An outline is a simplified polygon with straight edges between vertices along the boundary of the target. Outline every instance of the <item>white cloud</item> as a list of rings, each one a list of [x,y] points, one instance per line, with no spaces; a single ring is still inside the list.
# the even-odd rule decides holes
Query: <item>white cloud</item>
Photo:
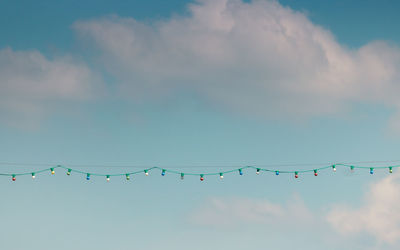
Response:
[[[275,2],[258,0],[247,3],[237,0],[203,0],[189,6],[190,15],[151,23],[140,22],[133,19],[114,16],[98,19],[75,22],[74,27],[80,35],[96,45],[101,51],[102,58],[109,71],[120,80],[120,91],[136,100],[141,98],[168,94],[177,95],[183,91],[192,90],[205,100],[210,100],[232,110],[264,117],[272,115],[288,117],[305,117],[340,112],[354,103],[369,103],[383,105],[397,110],[400,106],[400,99],[395,95],[399,92],[400,70],[400,49],[383,42],[372,42],[358,49],[352,50],[340,45],[329,31],[313,23],[302,13],[294,11]]]
[[[35,51],[15,51],[9,48],[0,50],[0,119],[5,122],[22,126],[36,124],[49,111],[51,111],[65,103],[69,104],[86,100],[93,98],[95,89],[94,84],[99,83],[99,80],[91,71],[88,67],[67,57],[52,59],[47,58],[39,52]]]
[[[296,224],[301,227],[307,225],[311,226],[315,222],[315,218],[298,195],[294,195],[292,199],[288,203],[283,205],[271,202],[265,199],[233,198],[220,198],[214,197],[207,200],[202,207],[193,212],[190,216],[190,221],[195,224],[199,225],[217,227],[226,227],[239,226],[249,224],[271,224],[283,226],[283,227]]]
[[[352,209],[344,205],[336,205],[326,213],[326,209],[316,208],[312,211],[297,193],[286,202],[272,202],[267,199],[255,199],[240,197],[213,197],[203,201],[202,205],[193,210],[188,216],[189,222],[196,226],[224,230],[263,230],[263,232],[272,232],[280,235],[282,231],[289,238],[304,237],[318,241],[315,246],[322,244],[332,249],[396,249],[400,234],[400,196],[397,192],[400,188],[400,174],[394,174],[373,185],[365,194],[365,202],[359,209]]]
[[[394,174],[372,185],[369,190],[365,193],[365,202],[360,208],[351,208],[343,205],[337,206],[328,214],[327,219],[338,232],[344,234],[350,234],[367,233],[379,240],[379,241],[392,244],[398,242],[400,239],[400,193],[398,192],[400,189],[400,174]]]

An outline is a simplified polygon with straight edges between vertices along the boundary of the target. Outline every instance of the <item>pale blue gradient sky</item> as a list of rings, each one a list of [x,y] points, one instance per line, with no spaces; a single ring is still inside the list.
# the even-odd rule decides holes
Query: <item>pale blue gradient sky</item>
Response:
[[[305,163],[351,162],[377,160],[398,160],[399,137],[397,131],[389,126],[396,108],[381,101],[355,102],[337,112],[320,113],[301,119],[288,116],[268,118],[225,107],[201,97],[190,86],[179,90],[172,97],[144,96],[145,101],[132,102],[118,95],[114,87],[121,76],[108,69],[77,33],[72,27],[77,21],[96,20],[112,14],[122,17],[130,17],[145,23],[191,15],[187,8],[188,1],[104,1],[70,1],[33,3],[29,1],[5,1],[0,4],[0,49],[10,48],[16,52],[36,50],[50,59],[67,56],[85,64],[96,76],[103,87],[95,97],[82,101],[63,101],[59,104],[52,99],[43,101],[45,107],[54,106],[49,111],[45,108],[32,116],[0,103],[0,162],[11,162],[77,164],[170,166],[217,165],[259,165]],[[321,172],[318,178],[303,175],[296,182],[291,175],[262,175],[246,172],[244,176],[226,175],[223,181],[209,176],[203,184],[195,177],[188,177],[182,182],[178,176],[162,176],[156,171],[148,177],[140,175],[127,182],[122,178],[112,178],[109,184],[102,178],[93,177],[89,183],[82,175],[67,176],[58,171],[54,177],[49,174],[38,175],[34,181],[28,176],[18,178],[15,183],[6,177],[0,179],[2,195],[0,238],[0,248],[22,250],[79,249],[258,249],[262,248],[275,249],[396,249],[396,244],[384,242],[367,233],[341,235],[325,220],[334,205],[341,204],[357,207],[362,206],[371,184],[381,180],[387,176],[387,170],[378,171],[372,177],[367,171],[351,174],[339,168],[334,176],[331,171]],[[320,25],[331,32],[342,46],[356,49],[375,40],[384,40],[398,49],[400,38],[396,28],[400,18],[397,14],[400,7],[396,1],[327,1],[280,1],[283,5],[306,14],[313,24]],[[248,203],[266,202],[274,204],[287,214],[264,223],[240,218],[237,226],[198,222],[209,217],[202,212],[215,209],[212,204],[213,198],[229,204],[229,199],[249,199]],[[297,216],[291,213],[295,196],[303,203],[307,211]],[[32,168],[1,166],[2,171],[14,172]],[[15,99],[22,98],[29,100],[30,89],[22,94],[16,94]],[[99,172],[112,173],[128,170],[100,168]],[[235,221],[235,213],[228,212],[227,218]],[[307,223],[309,212],[316,221]],[[0,83],[0,91],[6,91],[6,87]],[[192,169],[206,172],[212,169]]]

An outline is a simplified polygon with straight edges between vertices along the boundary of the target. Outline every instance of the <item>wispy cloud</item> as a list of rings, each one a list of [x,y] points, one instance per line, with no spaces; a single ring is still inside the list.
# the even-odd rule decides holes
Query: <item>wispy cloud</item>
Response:
[[[365,193],[364,204],[357,208],[353,208],[343,205],[338,205],[334,207],[327,217],[327,219],[336,230],[343,234],[353,234],[366,233],[382,242],[393,244],[400,241],[400,193],[397,191],[400,190],[400,174],[395,174],[372,185],[369,190]]]
[[[195,225],[200,226],[224,229],[239,229],[246,225],[253,229],[255,225],[266,226],[266,230],[271,227],[276,231],[291,234],[311,234],[318,238],[322,238],[325,243],[334,246],[346,245],[345,249],[397,249],[397,245],[400,240],[400,195],[398,191],[400,187],[400,173],[396,173],[378,181],[365,190],[364,199],[360,201],[361,206],[353,208],[336,201],[331,205],[327,204],[322,208],[311,208],[302,199],[298,193],[285,202],[272,202],[268,199],[235,197],[213,197],[206,200],[189,214],[189,221]],[[368,243],[363,241],[364,237],[368,237]]]
[[[190,16],[175,16],[169,19],[150,23],[137,21],[132,18],[113,16],[97,19],[76,22],[73,27],[80,35],[94,44],[100,49],[101,57],[108,69],[120,82],[119,88],[122,93],[133,100],[163,95],[177,95],[183,91],[193,91],[204,99],[236,112],[264,117],[273,116],[299,118],[345,112],[355,103],[364,103],[380,105],[399,111],[400,102],[396,95],[400,89],[400,48],[381,41],[372,42],[358,49],[348,49],[337,42],[330,31],[311,22],[304,13],[297,12],[274,1],[203,0],[189,6]]]
[[[0,50],[0,121],[9,123],[24,127],[28,125],[36,124],[47,112],[52,111],[63,104],[84,101],[96,96],[97,86],[101,86],[101,81],[86,65],[77,61],[70,57],[66,57],[53,59],[49,59],[37,51],[15,51],[9,48]]]
[[[290,201],[283,205],[279,203],[273,203],[266,199],[232,198],[221,198],[213,197],[206,201],[203,206],[192,212],[189,219],[192,223],[199,225],[217,227],[234,227],[249,224],[270,224],[279,225],[284,227],[291,224],[296,220],[296,224],[303,226],[306,225],[311,225],[315,222],[314,217],[309,209],[305,205],[301,198],[297,195],[294,195]]]

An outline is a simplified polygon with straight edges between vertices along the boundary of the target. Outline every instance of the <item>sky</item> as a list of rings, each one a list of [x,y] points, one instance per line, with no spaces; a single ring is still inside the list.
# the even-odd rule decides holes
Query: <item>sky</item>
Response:
[[[376,169],[372,176],[368,167],[383,167],[399,164],[400,114],[399,87],[400,73],[400,37],[397,31],[399,3],[395,1],[238,0],[160,1],[73,1],[0,1],[0,172],[13,174],[34,171],[58,164],[85,172],[108,174],[124,173],[154,166],[192,173],[218,172],[248,166],[257,166],[286,171],[299,171],[344,162],[366,167],[351,173],[348,168],[338,167],[336,173],[327,168],[316,177],[311,173],[301,173],[298,180],[291,174],[256,173],[247,169],[242,177],[236,172],[223,176],[207,176],[202,183],[197,176],[186,176],[184,180],[168,172],[164,177],[156,170],[133,176],[130,181],[114,175],[108,183],[104,177],[94,176],[88,181],[78,172],[68,176],[59,168],[53,176],[48,172],[38,174],[34,180],[29,176],[18,176],[14,183],[9,176],[0,176],[1,205],[0,248],[22,250],[79,249],[211,249],[396,249],[400,238],[400,196],[397,192],[400,175],[395,168],[392,175],[385,169]]]

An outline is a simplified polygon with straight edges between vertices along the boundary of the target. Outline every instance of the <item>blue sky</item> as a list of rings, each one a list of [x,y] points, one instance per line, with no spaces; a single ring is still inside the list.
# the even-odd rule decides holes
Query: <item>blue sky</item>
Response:
[[[33,3],[29,1],[5,1],[0,4],[0,147],[1,172],[16,172],[43,168],[39,166],[11,166],[6,162],[75,165],[125,165],[169,167],[186,171],[203,172],[220,170],[196,166],[284,165],[280,170],[302,170],[337,162],[359,162],[398,159],[400,123],[398,93],[400,59],[399,36],[395,31],[399,22],[397,1],[355,1],[272,1],[207,0],[201,1],[66,1]],[[353,174],[339,167],[336,174],[329,170],[320,173],[318,177],[303,174],[297,181],[290,175],[256,174],[248,170],[243,177],[236,174],[226,175],[223,181],[209,176],[204,182],[189,176],[182,181],[175,175],[160,176],[160,172],[136,176],[129,182],[115,177],[108,183],[102,178],[93,176],[89,182],[81,175],[68,176],[58,169],[55,175],[41,174],[33,181],[28,175],[13,182],[6,177],[0,182],[3,197],[0,245],[6,249],[236,249],[269,247],[273,249],[395,249],[400,235],[400,218],[396,213],[400,207],[400,196],[392,191],[398,188],[398,174],[380,170],[373,175],[359,169]],[[79,167],[83,171],[111,174],[133,170],[125,168],[101,168]],[[384,166],[397,163],[366,164],[362,166]]]

